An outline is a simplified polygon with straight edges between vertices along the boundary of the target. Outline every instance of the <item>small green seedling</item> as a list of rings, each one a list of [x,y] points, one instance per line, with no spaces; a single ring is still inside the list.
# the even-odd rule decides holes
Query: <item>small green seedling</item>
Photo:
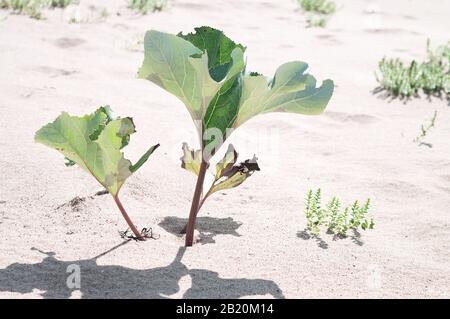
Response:
[[[41,10],[49,8],[64,8],[72,4],[78,4],[80,0],[0,0],[0,8],[5,9],[9,9],[13,11],[13,13],[27,15],[35,19],[41,19],[43,18]]]
[[[237,152],[231,144],[224,157],[213,170],[214,181],[210,188],[204,189],[204,181],[212,157],[219,149],[234,130],[258,114],[273,112],[286,112],[313,115],[322,113],[333,93],[334,86],[332,80],[325,80],[320,87],[316,87],[316,79],[305,72],[309,65],[298,61],[285,63],[278,68],[274,77],[270,79],[256,72],[247,72],[244,55],[245,47],[232,41],[220,31],[209,27],[198,27],[194,33],[174,35],[157,31],[147,31],[144,42],[145,56],[143,64],[139,71],[139,77],[150,81],[178,97],[185,105],[195,124],[198,133],[200,149],[194,150],[183,144],[182,167],[198,176],[186,230],[186,246],[192,246],[196,217],[199,210],[206,198],[216,191],[228,189],[239,185],[260,168],[255,157],[237,164]]]
[[[380,89],[385,90],[394,97],[407,98],[418,95],[421,90],[428,95],[446,96],[450,100],[450,43],[439,47],[434,51],[431,50],[429,40],[427,46],[427,60],[424,62],[418,62],[414,60],[407,65],[398,59],[391,59],[383,58],[379,63],[379,73],[381,74],[376,73],[376,78],[380,85]]]
[[[312,15],[311,15],[306,18],[307,27],[309,28],[312,27],[325,27],[327,23],[327,19],[323,16],[320,16],[316,17]]]
[[[139,11],[142,15],[146,15],[150,12],[154,12],[161,11],[165,8],[166,8],[168,4],[168,0],[129,0],[128,7],[135,10]]]
[[[322,227],[328,232],[338,236],[345,237],[347,234],[348,230],[357,230],[360,228],[365,230],[374,228],[374,220],[367,217],[370,206],[370,197],[362,207],[357,200],[355,201],[352,206],[341,209],[341,202],[337,197],[333,197],[323,208],[321,205],[321,190],[320,188],[315,192],[309,190],[306,197],[305,213],[307,221],[307,229],[312,235],[317,236],[319,235]]]
[[[435,127],[435,125],[437,117],[437,111],[435,111],[433,116],[427,125],[422,124],[421,127],[421,131],[419,135],[414,139],[414,142],[418,144],[419,146],[424,145],[428,145],[426,146],[432,147],[432,145],[423,141],[426,136],[427,136],[431,129]]]
[[[336,9],[336,5],[333,1],[325,0],[297,0],[298,3],[303,10],[307,12],[311,12],[319,14],[328,15],[335,13]]]
[[[308,28],[311,27],[325,27],[327,23],[327,18],[331,15],[336,12],[336,5],[333,1],[323,0],[297,0],[298,3],[302,10],[310,14],[306,18],[306,23]]]
[[[131,118],[115,118],[109,106],[101,107],[91,114],[80,117],[72,116],[64,112],[53,122],[46,125],[37,131],[35,135],[35,141],[58,151],[66,157],[68,165],[76,164],[94,177],[112,196],[128,225],[138,240],[145,240],[145,235],[137,230],[119,199],[119,192],[125,181],[143,165],[159,144],[153,146],[134,164],[125,158],[121,150],[129,143],[131,134],[135,133],[135,127]]]

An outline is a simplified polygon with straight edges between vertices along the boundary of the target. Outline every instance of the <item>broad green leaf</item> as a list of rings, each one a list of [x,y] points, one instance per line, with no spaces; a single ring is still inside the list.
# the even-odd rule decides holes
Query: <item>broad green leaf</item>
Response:
[[[60,115],[55,121],[46,125],[36,132],[35,137],[35,141],[57,150],[95,177],[99,183],[105,187],[113,196],[117,195],[125,180],[145,162],[150,154],[146,153],[134,167],[129,160],[125,159],[121,151],[125,139],[128,144],[129,136],[135,132],[135,128],[134,124],[130,118],[117,119],[108,121],[108,115],[99,108],[95,113],[81,117],[71,116],[65,112]],[[92,138],[93,134],[97,134],[98,128],[104,126],[94,141]]]
[[[186,106],[199,131],[202,135],[202,122],[208,106],[214,97],[225,82],[243,70],[245,66],[242,47],[237,45],[229,53],[229,44],[220,31],[211,29],[211,35],[207,38],[221,38],[222,48],[218,53],[210,55],[218,57],[211,63],[211,70],[209,69],[208,56],[204,51],[182,37],[186,37],[198,44],[194,34],[177,36],[152,30],[147,32],[144,40],[145,56],[143,64],[139,71],[139,77],[153,82],[179,98]],[[221,78],[225,69],[228,72],[221,82],[217,82],[213,78]]]
[[[218,191],[233,188],[238,186],[241,184],[256,171],[259,171],[260,169],[258,165],[256,157],[251,160],[247,160],[238,165],[231,166],[225,171],[221,171],[221,177],[215,181],[212,187],[208,193],[208,196]]]
[[[316,115],[323,112],[333,93],[334,85],[331,80],[325,80],[320,87],[316,87],[316,81],[313,76],[304,73],[308,67],[307,63],[299,62],[290,62],[280,66],[276,72],[274,79],[269,83],[266,77],[261,75],[245,75],[243,81],[243,88],[242,97],[240,101],[239,112],[233,127],[238,127],[251,118],[261,113],[274,112],[288,112],[309,115]]]
[[[216,82],[220,82],[225,78],[233,63],[232,53],[235,48],[239,48],[243,53],[246,49],[241,45],[234,42],[223,34],[223,32],[209,27],[204,26],[202,27],[195,28],[195,32],[184,35],[181,32],[178,36],[190,42],[202,51],[207,53],[208,59],[208,67],[210,75]]]
[[[181,162],[181,167],[191,172],[192,172],[198,176],[199,174],[201,162],[202,161],[201,150],[197,150],[195,151],[189,148],[188,144],[187,143],[183,143],[182,148],[183,152],[183,156],[180,158],[182,163]]]
[[[286,112],[310,115],[320,114],[325,108],[333,93],[334,85],[331,80],[325,80],[318,88],[314,77],[306,73],[308,67],[307,63],[295,61],[283,64],[277,70],[272,80],[256,72],[245,73],[246,66],[244,56],[245,47],[232,41],[224,35],[222,31],[207,27],[195,28],[195,33],[174,35],[153,31],[147,32],[144,43],[145,47],[145,57],[138,75],[155,83],[181,99],[185,104],[195,122],[201,139],[202,149],[208,148],[214,154],[228,136],[228,131],[238,127],[256,115],[269,112]],[[210,134],[213,128],[217,131],[205,137],[204,134],[208,129]]]
[[[231,144],[230,144],[227,151],[224,156],[222,160],[216,164],[216,172],[215,179],[217,180],[224,176],[230,171],[237,160],[238,154],[234,148],[235,147]]]
[[[112,110],[109,105],[105,105],[107,106],[102,106],[96,110],[92,119],[89,124],[90,126],[89,130],[93,130],[89,137],[92,141],[96,140],[102,131],[108,123],[116,118],[114,115]],[[76,164],[75,162],[66,157],[65,158],[65,166],[72,166]],[[122,141],[122,148],[126,146],[129,141],[129,137],[124,137]],[[101,117],[101,120],[98,118]]]

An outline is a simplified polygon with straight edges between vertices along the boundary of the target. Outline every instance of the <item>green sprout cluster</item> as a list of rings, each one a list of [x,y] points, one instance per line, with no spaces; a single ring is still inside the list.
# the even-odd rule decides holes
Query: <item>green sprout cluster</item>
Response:
[[[339,236],[346,237],[348,230],[357,230],[360,228],[365,230],[374,228],[374,220],[367,217],[371,201],[369,197],[363,206],[356,200],[351,207],[346,207],[343,209],[340,201],[337,197],[333,197],[323,208],[321,202],[321,190],[320,188],[315,192],[309,190],[306,197],[306,202],[305,213],[307,220],[307,228],[313,235],[318,236],[322,227],[326,229],[329,233]]]
[[[431,50],[429,40],[427,46],[427,59],[423,62],[418,62],[414,60],[407,65],[398,59],[391,59],[383,58],[379,63],[379,69],[380,75],[376,74],[377,81],[380,83],[381,87],[395,97],[406,98],[417,95],[422,90],[425,94],[450,97],[450,43],[439,47],[434,51]]]
[[[146,15],[150,12],[154,12],[161,11],[166,8],[168,4],[168,0],[129,0],[128,7],[135,10],[139,11],[142,15]]]
[[[333,1],[327,0],[296,0],[303,11],[310,13],[306,18],[306,22],[308,27],[325,27],[327,23],[327,17],[335,13],[336,9],[336,5]]]
[[[13,11],[13,13],[27,15],[34,19],[41,19],[43,18],[41,10],[51,8],[64,8],[72,4],[78,4],[80,0],[0,0],[0,9],[8,9]]]

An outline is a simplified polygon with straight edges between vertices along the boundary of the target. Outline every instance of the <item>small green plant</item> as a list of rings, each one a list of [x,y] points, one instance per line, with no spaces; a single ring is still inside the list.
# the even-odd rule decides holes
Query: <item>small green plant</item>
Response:
[[[324,16],[320,16],[316,17],[312,15],[306,18],[307,27],[322,27],[322,28],[326,26],[327,20]]]
[[[166,8],[168,4],[168,0],[129,0],[128,7],[132,9],[138,10],[142,15],[146,15],[150,12],[154,12],[161,11]]]
[[[183,145],[182,167],[197,175],[197,180],[186,230],[186,246],[193,245],[193,236],[197,215],[206,198],[215,192],[235,187],[241,184],[259,168],[256,157],[237,164],[238,153],[230,144],[224,157],[213,170],[214,181],[210,187],[204,187],[205,177],[210,165],[210,161],[233,131],[258,114],[273,112],[286,112],[310,115],[317,115],[323,112],[333,93],[334,85],[331,80],[325,80],[319,88],[315,78],[306,72],[308,64],[298,61],[285,63],[278,68],[274,77],[270,79],[256,72],[247,72],[244,55],[245,47],[232,41],[219,30],[208,27],[199,27],[192,33],[175,35],[152,30],[147,32],[144,41],[145,55],[143,64],[139,71],[139,77],[150,81],[176,96],[184,103],[196,126],[199,140],[200,150],[190,149],[187,144]]]
[[[426,145],[430,147],[432,146],[431,144],[427,143],[424,142],[424,139],[428,134],[431,129],[435,127],[435,125],[437,117],[437,111],[435,111],[433,116],[427,125],[422,124],[421,127],[421,131],[419,135],[413,141],[419,145]]]
[[[327,232],[343,237],[347,235],[348,230],[357,230],[360,228],[365,230],[374,228],[374,220],[367,217],[370,206],[370,197],[362,207],[357,200],[355,201],[352,206],[341,209],[341,202],[337,197],[333,197],[323,208],[321,205],[321,189],[319,188],[315,193],[311,189],[307,192],[305,208],[305,213],[307,221],[307,227],[308,231],[315,236],[319,236],[321,228],[325,228]]]
[[[159,144],[151,147],[135,164],[124,158],[122,149],[129,144],[131,134],[135,133],[135,127],[131,118],[115,118],[109,106],[105,106],[98,109],[93,113],[80,117],[70,115],[64,112],[53,122],[46,125],[37,131],[35,135],[35,141],[58,151],[65,156],[67,167],[76,164],[89,173],[110,193],[136,239],[145,240],[145,232],[139,232],[128,215],[119,198],[119,192],[125,181],[143,165]]]
[[[303,11],[310,13],[306,18],[307,27],[326,27],[328,15],[329,16],[336,12],[336,5],[333,1],[323,0],[296,0]]]
[[[35,19],[43,19],[42,10],[48,8],[64,8],[72,4],[77,4],[80,0],[0,0],[0,8],[4,9],[8,9],[12,10],[16,14],[22,14],[27,15]]]
[[[381,74],[376,73],[376,78],[381,86],[381,89],[385,90],[394,97],[407,98],[418,95],[421,90],[428,95],[443,95],[450,99],[450,42],[446,45],[440,46],[434,51],[431,50],[429,40],[427,43],[427,58],[425,62],[418,62],[414,60],[407,65],[398,59],[391,59],[383,58],[379,63],[379,73]]]
[[[307,12],[311,12],[319,14],[328,15],[335,13],[336,9],[336,5],[333,1],[325,0],[297,0],[299,5],[303,10]]]

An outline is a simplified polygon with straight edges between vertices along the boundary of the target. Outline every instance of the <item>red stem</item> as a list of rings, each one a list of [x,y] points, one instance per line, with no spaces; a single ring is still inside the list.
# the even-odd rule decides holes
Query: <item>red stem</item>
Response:
[[[191,207],[188,223],[186,229],[186,234],[185,247],[189,247],[193,245],[193,237],[195,228],[196,218],[199,210],[201,206],[201,198],[203,187],[205,177],[208,165],[208,162],[203,160],[200,166],[198,178],[196,184],[195,190],[192,202]]]
[[[134,224],[131,220],[122,204],[119,199],[118,195],[114,196],[113,197],[115,202],[121,212],[129,227],[132,231],[138,240],[145,240],[145,239],[142,235],[137,229]]]

